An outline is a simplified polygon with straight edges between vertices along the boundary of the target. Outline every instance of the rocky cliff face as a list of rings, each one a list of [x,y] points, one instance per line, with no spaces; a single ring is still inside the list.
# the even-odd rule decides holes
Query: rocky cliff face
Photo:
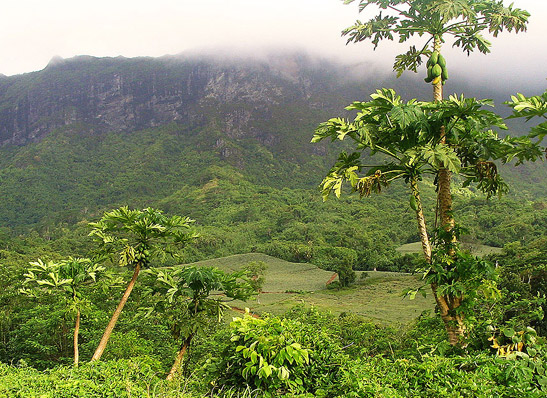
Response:
[[[268,131],[267,122],[272,116],[272,108],[302,106],[312,109],[328,107],[328,101],[317,100],[327,84],[326,74],[317,65],[310,67],[310,61],[298,56],[276,57],[276,62],[262,61],[231,61],[200,57],[134,58],[136,59],[79,57],[67,60],[55,59],[42,71],[17,76],[0,78],[0,145],[20,145],[39,140],[56,128],[74,124],[84,124],[90,132],[115,131],[133,131],[175,122],[190,127],[213,126],[232,138],[254,137],[266,144],[274,144],[275,131]],[[316,101],[310,103],[312,96]]]

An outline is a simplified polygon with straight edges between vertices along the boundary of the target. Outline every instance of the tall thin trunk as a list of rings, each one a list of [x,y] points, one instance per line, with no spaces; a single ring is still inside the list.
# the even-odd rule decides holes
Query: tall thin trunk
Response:
[[[73,343],[74,347],[74,366],[77,367],[79,363],[79,349],[78,340],[80,325],[80,320],[81,314],[79,309],[78,308],[76,315],[75,327],[74,332],[74,339]]]
[[[133,276],[127,287],[125,292],[116,309],[113,314],[111,319],[108,324],[105,330],[101,340],[91,360],[92,361],[99,360],[102,355],[118,319],[132,291],[135,284],[141,268],[141,264],[140,262],[136,264]]]
[[[441,167],[438,172],[437,181],[438,179],[438,192],[437,190],[441,227],[445,229],[445,231],[452,231],[454,224],[454,220],[452,214],[451,178],[451,173],[447,168]],[[437,82],[439,83],[433,85],[433,97],[434,101],[443,101],[443,90],[442,81]],[[440,37],[435,37],[434,42],[434,51],[440,52],[441,48],[441,41]],[[440,132],[440,143],[445,144],[446,142],[446,135],[445,126],[442,126]]]
[[[427,232],[425,217],[423,213],[423,209],[419,192],[417,178],[413,176],[410,182],[412,194],[414,196],[416,203],[416,209],[415,209],[420,239],[424,256],[428,264],[431,262],[431,257],[432,251],[431,246]]]
[[[179,351],[172,367],[169,373],[166,378],[166,380],[172,380],[174,376],[180,369],[184,356],[186,353],[188,348],[189,348],[193,335],[189,335],[183,342]]]
[[[450,232],[452,235],[451,241],[455,241],[455,235],[453,234],[453,230],[455,223],[452,213],[451,177],[451,174],[449,170],[445,168],[441,168],[438,173],[438,198],[440,218],[441,226],[446,232]]]
[[[464,345],[463,338],[466,332],[464,321],[463,314],[457,314],[456,310],[461,304],[463,297],[454,297],[438,294],[437,288],[437,284],[432,284],[431,287],[438,307],[448,335],[448,340],[451,345]],[[455,223],[452,213],[451,172],[445,167],[441,167],[438,172],[437,177],[437,198],[439,218],[443,229],[451,234],[451,241],[455,243],[456,239],[453,230]],[[434,101],[443,101],[443,91],[442,82],[439,82],[433,86],[433,93]],[[440,143],[446,144],[446,134],[445,125],[440,128]],[[440,52],[441,48],[441,37],[435,37],[434,42],[434,50]],[[453,256],[456,254],[451,248],[449,254]]]

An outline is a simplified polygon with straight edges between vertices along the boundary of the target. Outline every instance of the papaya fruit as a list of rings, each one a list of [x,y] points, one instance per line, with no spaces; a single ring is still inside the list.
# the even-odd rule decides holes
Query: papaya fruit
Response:
[[[442,80],[441,81],[441,76],[439,76],[435,77],[432,81],[432,84],[435,85],[441,82]]]
[[[432,73],[433,77],[437,77],[441,76],[443,70],[440,65],[436,64],[432,69]]]
[[[417,211],[417,205],[416,198],[411,194],[409,198],[409,204],[412,210]]]
[[[445,67],[444,69],[443,67],[441,75],[443,81],[448,80],[448,71]]]
[[[430,60],[433,66],[434,65],[438,63],[439,52],[435,51],[431,54]]]
[[[440,54],[439,55],[436,63],[440,65],[443,69],[446,67],[446,61],[444,57]]]
[[[436,76],[433,76],[433,70],[432,72],[433,67],[431,66],[427,68],[427,78],[430,78],[432,79]]]

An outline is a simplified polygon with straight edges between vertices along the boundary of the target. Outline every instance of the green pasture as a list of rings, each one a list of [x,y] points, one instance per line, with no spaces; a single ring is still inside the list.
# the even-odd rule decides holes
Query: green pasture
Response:
[[[269,313],[280,314],[299,304],[308,305],[337,314],[344,312],[352,312],[383,324],[409,323],[426,310],[434,310],[434,300],[430,294],[425,298],[418,295],[413,301],[403,297],[401,293],[405,288],[421,286],[419,276],[409,274],[374,271],[367,271],[368,278],[361,278],[362,272],[357,272],[357,283],[349,289],[329,289],[326,284],[332,276],[332,272],[323,270],[311,264],[303,263],[292,263],[260,253],[249,253],[198,262],[194,264],[209,266],[214,266],[227,271],[234,271],[253,261],[263,261],[267,266],[263,291],[256,299],[246,302],[230,302],[231,306],[241,309],[246,307],[256,314]]]

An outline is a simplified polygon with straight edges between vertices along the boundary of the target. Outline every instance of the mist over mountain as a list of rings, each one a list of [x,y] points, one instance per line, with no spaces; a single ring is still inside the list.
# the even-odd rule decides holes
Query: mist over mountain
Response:
[[[274,109],[299,109],[304,113],[332,115],[354,100],[367,99],[369,94],[379,87],[393,87],[405,98],[429,99],[430,87],[422,83],[420,76],[409,73],[397,80],[392,73],[379,71],[366,64],[345,65],[302,53],[268,53],[237,57],[226,52],[213,54],[193,53],[157,58],[100,58],[81,56],[65,60],[55,56],[44,70],[21,75],[0,78],[0,145],[22,145],[40,140],[53,130],[74,124],[84,124],[90,132],[121,132],[160,126],[172,122],[182,125],[203,128],[214,123],[231,138],[251,137],[267,145],[274,145],[282,139],[271,125],[275,118]],[[510,93],[504,93],[493,87],[469,87],[452,85],[452,79],[446,87],[446,92],[478,92],[499,102],[509,99]]]
[[[0,225],[17,227],[68,220],[75,223],[92,212],[121,205],[138,207],[152,205],[205,220],[219,202],[241,203],[241,196],[250,191],[270,197],[272,189],[312,189],[305,195],[320,196],[315,190],[345,144],[310,143],[313,132],[319,123],[332,117],[348,115],[344,107],[356,100],[365,100],[379,87],[393,87],[406,99],[416,98],[426,100],[431,97],[431,86],[424,84],[421,76],[409,73],[396,80],[395,75],[366,64],[346,65],[304,53],[290,52],[240,57],[224,52],[187,54],[157,58],[99,58],[83,56],[65,60],[57,57],[42,71],[0,78],[0,196]],[[518,185],[518,195],[543,196],[541,184],[547,177],[544,165],[526,165],[517,170],[507,169],[508,181]],[[495,88],[457,86],[451,79],[445,87],[446,93],[463,92],[470,96],[479,91],[499,104],[511,95]],[[213,188],[219,181],[227,181],[230,194]],[[202,190],[214,194],[207,205],[202,204]],[[195,190],[192,201],[188,202],[188,189]],[[393,200],[407,200],[404,193]],[[516,130],[526,131],[520,123]]]

